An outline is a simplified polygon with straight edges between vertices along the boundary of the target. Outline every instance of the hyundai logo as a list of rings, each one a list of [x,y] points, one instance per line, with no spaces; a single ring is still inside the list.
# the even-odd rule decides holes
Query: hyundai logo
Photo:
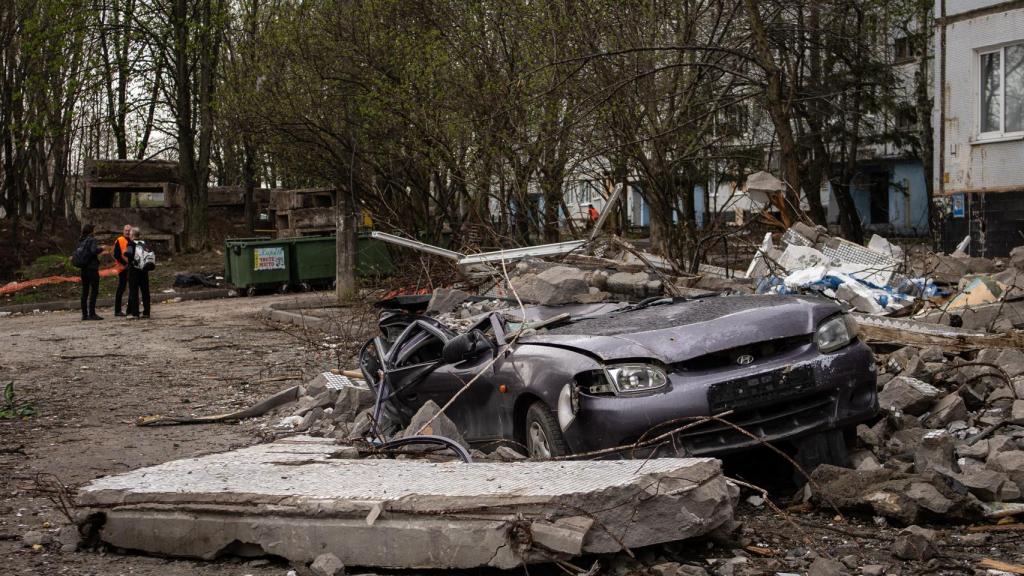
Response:
[[[754,360],[753,356],[749,354],[745,354],[737,357],[735,361],[739,365],[747,365],[751,364]]]

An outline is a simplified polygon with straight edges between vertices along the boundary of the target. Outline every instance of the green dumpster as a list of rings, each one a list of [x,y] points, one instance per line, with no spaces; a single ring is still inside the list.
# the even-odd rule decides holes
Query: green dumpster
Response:
[[[334,280],[336,276],[336,236],[311,236],[281,240],[291,243],[291,283],[297,285],[308,285],[325,284]],[[392,261],[386,245],[381,241],[370,238],[368,234],[360,233],[358,240],[358,261],[357,274],[363,277],[391,275],[394,271]]]
[[[269,288],[286,289],[290,281],[290,268],[291,260],[290,239],[243,238],[225,240],[225,281],[241,289],[246,289],[250,294],[259,289]]]

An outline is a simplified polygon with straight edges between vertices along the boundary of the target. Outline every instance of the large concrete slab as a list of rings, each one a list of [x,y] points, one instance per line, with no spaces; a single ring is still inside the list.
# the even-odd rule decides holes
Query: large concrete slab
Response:
[[[584,553],[603,553],[702,535],[731,519],[737,490],[721,473],[719,461],[712,459],[667,459],[606,461],[437,463],[414,460],[356,460],[337,458],[342,448],[325,439],[300,437],[230,452],[176,461],[96,480],[79,491],[78,505],[104,518],[99,534],[102,540],[117,547],[170,556],[212,558],[225,554],[274,554],[304,564],[326,552],[335,553],[346,565],[397,568],[469,568],[479,566],[506,568]]]

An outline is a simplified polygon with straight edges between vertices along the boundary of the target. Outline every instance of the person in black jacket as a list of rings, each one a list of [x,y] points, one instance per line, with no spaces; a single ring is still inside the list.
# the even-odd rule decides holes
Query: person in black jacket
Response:
[[[99,256],[106,251],[99,246],[93,234],[95,228],[93,224],[84,224],[79,241],[80,245],[84,244],[82,252],[86,255],[86,262],[81,268],[81,282],[82,288],[81,303],[82,321],[103,319],[95,313],[95,309],[99,286]]]
[[[144,243],[140,238],[140,231],[138,227],[131,227],[128,246],[126,253],[126,259],[129,263],[127,315],[129,320],[140,318],[140,295],[141,297],[141,318],[148,319],[150,315],[149,271],[138,266],[137,256],[136,252],[144,250]]]

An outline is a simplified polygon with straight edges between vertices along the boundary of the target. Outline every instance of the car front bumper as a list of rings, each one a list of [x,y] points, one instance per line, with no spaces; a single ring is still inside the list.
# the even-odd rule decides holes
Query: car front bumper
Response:
[[[563,434],[574,454],[630,444],[642,439],[650,439],[693,422],[701,417],[726,414],[721,421],[710,421],[667,436],[658,442],[657,455],[722,455],[752,447],[761,443],[790,440],[817,432],[847,427],[870,418],[877,413],[876,370],[872,352],[862,342],[857,341],[835,352],[822,354],[810,343],[781,355],[744,366],[732,366],[698,372],[670,371],[668,386],[652,393],[634,396],[596,396],[580,393],[576,418]],[[648,457],[653,451],[647,449],[634,452],[635,457]]]

